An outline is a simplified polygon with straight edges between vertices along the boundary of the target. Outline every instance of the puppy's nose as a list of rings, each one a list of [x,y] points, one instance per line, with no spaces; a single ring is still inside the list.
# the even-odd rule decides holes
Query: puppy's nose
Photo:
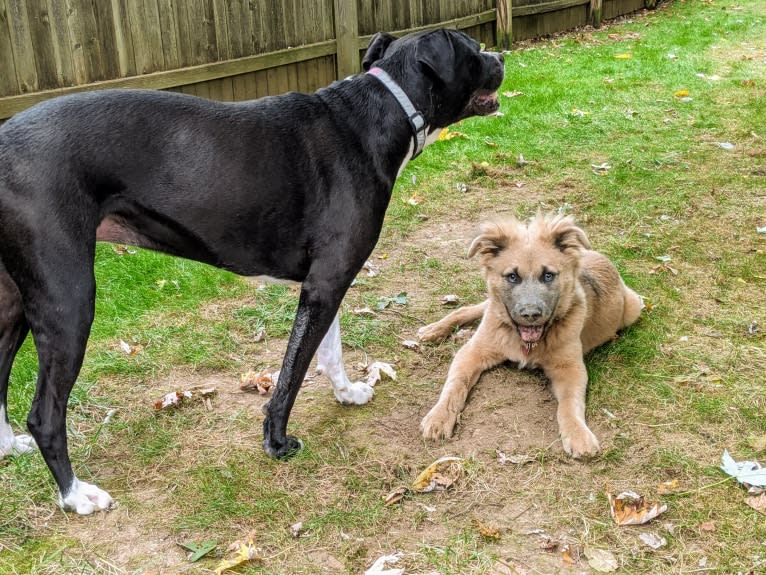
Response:
[[[540,308],[536,306],[529,305],[522,308],[519,315],[526,321],[532,323],[537,321],[542,317],[542,312]]]

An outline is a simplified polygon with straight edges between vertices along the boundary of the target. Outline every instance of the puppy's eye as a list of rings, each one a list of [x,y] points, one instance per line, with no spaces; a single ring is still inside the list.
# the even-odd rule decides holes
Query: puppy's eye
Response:
[[[519,283],[520,279],[519,275],[515,272],[510,272],[506,277],[507,281],[510,283]]]
[[[546,283],[550,283],[555,279],[556,275],[555,273],[546,271],[543,275],[543,281]]]

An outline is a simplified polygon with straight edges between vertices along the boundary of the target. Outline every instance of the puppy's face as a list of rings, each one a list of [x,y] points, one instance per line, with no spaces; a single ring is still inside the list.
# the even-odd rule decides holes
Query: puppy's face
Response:
[[[478,236],[471,245],[469,255],[480,253],[485,278],[487,282],[490,298],[503,306],[511,323],[524,343],[533,344],[542,339],[549,325],[556,319],[565,314],[570,307],[576,291],[582,251],[591,247],[583,231],[575,225],[571,217],[537,215],[527,226],[513,219],[483,223]]]
[[[479,43],[463,32],[446,29],[438,29],[397,38],[385,33],[378,33],[372,39],[361,65],[365,71],[374,65],[383,68],[402,83],[402,87],[420,110],[425,114],[432,128],[443,127],[470,116],[491,114],[498,110],[499,105],[496,91],[502,83],[504,71],[502,54],[481,51]]]

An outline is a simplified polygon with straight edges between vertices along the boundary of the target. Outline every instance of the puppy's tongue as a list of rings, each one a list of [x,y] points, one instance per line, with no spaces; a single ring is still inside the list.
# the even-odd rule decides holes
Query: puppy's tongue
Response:
[[[543,336],[544,326],[540,325],[541,326],[518,326],[519,333],[522,339],[526,343],[533,343],[537,341]]]

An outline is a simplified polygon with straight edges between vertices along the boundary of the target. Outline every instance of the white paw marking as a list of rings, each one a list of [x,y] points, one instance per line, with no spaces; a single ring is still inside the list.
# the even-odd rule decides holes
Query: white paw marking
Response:
[[[0,405],[0,459],[12,455],[16,455],[25,453],[35,450],[37,446],[33,438],[28,435],[14,435],[12,430],[6,419],[5,412],[5,405]]]
[[[71,488],[65,498],[61,493],[59,499],[59,505],[66,511],[73,511],[80,515],[89,515],[96,511],[109,510],[116,504],[109,494],[94,485],[79,480],[75,477]]]
[[[346,404],[361,405],[370,401],[374,394],[374,388],[364,382],[357,382],[351,383],[349,382],[345,387],[341,388],[336,387],[334,391],[336,399],[341,403]]]

